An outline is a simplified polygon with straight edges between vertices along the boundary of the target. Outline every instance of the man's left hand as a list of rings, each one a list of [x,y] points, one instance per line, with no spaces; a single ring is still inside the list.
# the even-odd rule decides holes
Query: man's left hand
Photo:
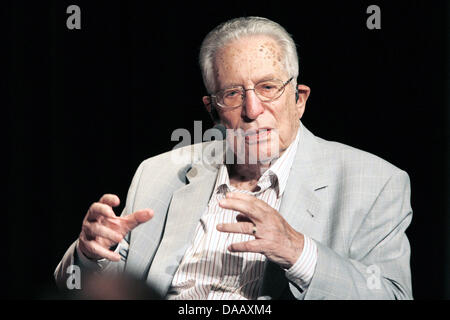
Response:
[[[253,196],[246,194],[232,192],[228,192],[225,198],[219,201],[219,205],[223,208],[237,211],[241,213],[236,217],[237,223],[217,224],[217,230],[223,232],[247,234],[255,236],[255,240],[231,244],[227,249],[231,252],[252,252],[264,254],[270,260],[276,263],[285,269],[289,269],[297,260],[300,256],[302,252],[304,244],[304,235],[294,230],[278,212],[265,202]]]

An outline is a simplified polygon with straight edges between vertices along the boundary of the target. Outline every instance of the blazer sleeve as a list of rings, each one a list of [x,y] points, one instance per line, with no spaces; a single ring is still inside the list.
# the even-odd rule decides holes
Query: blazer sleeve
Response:
[[[54,272],[54,277],[57,285],[60,290],[67,290],[67,281],[74,269],[70,267],[74,265],[80,268],[81,278],[82,283],[91,273],[96,273],[111,272],[116,273],[124,270],[128,254],[129,238],[129,234],[127,234],[116,249],[119,253],[121,257],[121,261],[114,262],[104,259],[88,263],[84,263],[85,259],[80,258],[77,253],[77,246],[78,240],[72,243],[72,244],[65,253],[62,259],[59,263]],[[122,212],[121,216],[127,215],[133,212],[134,200],[137,188],[138,187],[144,164],[141,163],[134,176],[128,191],[125,208]]]
[[[317,241],[317,263],[313,278],[305,295],[305,299],[412,299],[410,264],[410,246],[405,231],[412,220],[412,211],[410,203],[410,181],[406,172],[398,170],[388,179],[351,241],[349,256],[344,257],[338,254],[333,250]]]

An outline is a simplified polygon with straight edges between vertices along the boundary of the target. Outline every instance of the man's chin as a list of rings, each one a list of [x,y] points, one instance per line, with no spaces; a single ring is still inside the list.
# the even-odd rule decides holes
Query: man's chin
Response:
[[[279,151],[278,145],[271,143],[271,139],[266,139],[252,144],[248,143],[246,145],[248,152],[248,159],[257,159],[258,162],[266,162],[278,157]]]

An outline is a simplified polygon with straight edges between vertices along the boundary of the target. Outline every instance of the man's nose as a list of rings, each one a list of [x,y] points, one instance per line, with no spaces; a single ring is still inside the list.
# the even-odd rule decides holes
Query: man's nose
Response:
[[[244,115],[248,118],[252,120],[255,120],[258,116],[264,112],[264,107],[253,89],[248,89],[245,94],[243,103],[243,107]]]

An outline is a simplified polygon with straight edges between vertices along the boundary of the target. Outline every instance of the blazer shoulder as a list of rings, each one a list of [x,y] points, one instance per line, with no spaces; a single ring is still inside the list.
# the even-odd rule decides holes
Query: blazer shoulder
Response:
[[[185,183],[186,178],[186,174],[192,167],[196,163],[204,157],[207,150],[216,145],[222,143],[219,141],[209,141],[196,144],[192,144],[171,150],[148,158],[141,162],[138,170],[141,170],[141,174],[144,176],[150,175],[155,176],[155,175],[170,181],[174,179]]]
[[[406,172],[384,159],[372,153],[335,141],[330,141],[317,137],[316,137],[321,149],[323,152],[326,158],[330,159],[333,163],[348,174],[360,174],[370,176],[376,175],[384,178],[388,178],[396,174],[402,173],[406,174]]]
[[[128,207],[135,211],[138,208],[155,207],[164,212],[166,210],[164,205],[168,205],[173,193],[184,186],[188,183],[188,173],[195,164],[195,159],[198,154],[208,143],[193,145],[187,146],[153,156],[141,162],[134,175],[128,192],[127,199]]]

